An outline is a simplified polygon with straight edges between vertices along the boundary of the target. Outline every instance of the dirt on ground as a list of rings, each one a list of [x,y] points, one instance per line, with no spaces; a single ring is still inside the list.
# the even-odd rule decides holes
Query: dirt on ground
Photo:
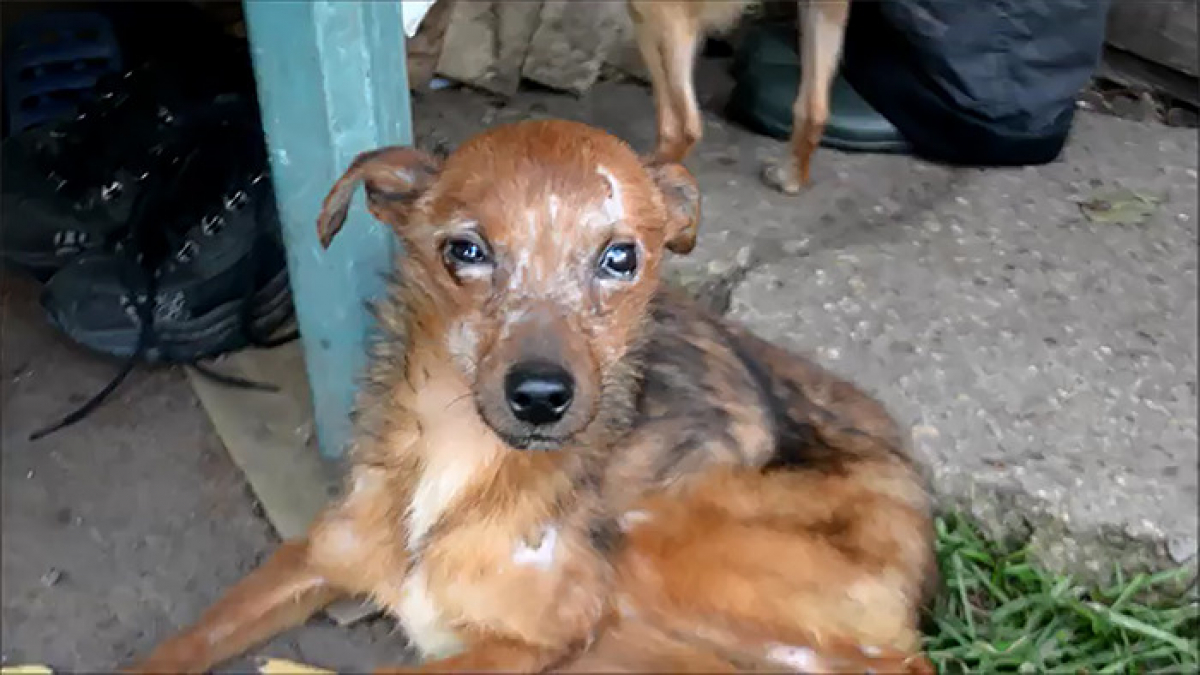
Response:
[[[34,443],[27,435],[73,409],[106,384],[120,364],[77,348],[48,324],[37,305],[38,285],[7,272],[0,281],[2,318],[0,388],[0,542],[0,664],[43,663],[64,671],[106,672],[129,661],[196,617],[228,587],[250,571],[276,543],[243,478],[229,458],[180,368],[138,368],[104,405],[79,423]],[[389,621],[377,621],[346,629],[318,619],[228,666],[233,671],[249,669],[256,654],[360,671],[406,658],[405,643]]]

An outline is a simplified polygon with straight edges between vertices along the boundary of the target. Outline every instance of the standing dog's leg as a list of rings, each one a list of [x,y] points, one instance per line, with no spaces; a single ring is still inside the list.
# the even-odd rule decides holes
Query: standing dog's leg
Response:
[[[131,672],[154,673],[201,673],[289,628],[296,626],[344,594],[313,568],[310,562],[308,540],[286,542],[260,567],[229,591],[191,627],[162,644],[146,659],[132,668]]]
[[[651,79],[652,91],[656,114],[656,145],[654,153],[655,158],[662,155],[668,138],[678,135],[679,123],[670,96],[662,49],[660,47],[660,37],[650,17],[639,12],[639,3],[631,3],[632,14],[635,19],[635,29],[638,46]]]
[[[699,22],[685,12],[676,10],[673,3],[663,3],[660,7],[656,1],[631,3],[639,48],[650,73],[657,114],[657,140],[654,156],[655,161],[665,163],[680,163],[702,136],[702,123],[694,87],[694,64],[702,27]]]
[[[791,156],[782,162],[767,169],[764,178],[769,185],[788,194],[794,194],[810,183],[811,158],[822,138],[828,118],[830,89],[839,65],[846,26],[849,14],[849,0],[800,0],[801,29],[800,49],[801,59],[801,81],[797,98],[793,108],[793,128],[791,140]]]
[[[660,140],[657,158],[660,163],[681,163],[701,137],[703,133],[702,122],[694,86],[694,67],[701,30],[697,23],[679,21],[664,34],[665,41],[662,46],[670,101],[676,112],[676,118],[681,124],[678,135]]]

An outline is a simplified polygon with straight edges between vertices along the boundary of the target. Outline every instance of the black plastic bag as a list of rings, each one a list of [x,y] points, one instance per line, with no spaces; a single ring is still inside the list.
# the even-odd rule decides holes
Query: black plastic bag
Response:
[[[843,64],[845,76],[863,98],[891,121],[910,142],[915,153],[937,161],[972,166],[1032,165],[1053,161],[1064,147],[1074,115],[1076,95],[1089,81],[1100,58],[1104,41],[1109,0],[887,0],[853,2]]]

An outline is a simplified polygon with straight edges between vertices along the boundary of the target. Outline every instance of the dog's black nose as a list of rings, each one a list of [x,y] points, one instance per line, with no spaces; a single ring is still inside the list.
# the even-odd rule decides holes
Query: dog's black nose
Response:
[[[574,379],[564,368],[550,363],[536,361],[516,364],[507,374],[505,380],[505,393],[508,404],[514,415],[520,421],[539,426],[552,424],[562,419],[572,402],[574,390]]]

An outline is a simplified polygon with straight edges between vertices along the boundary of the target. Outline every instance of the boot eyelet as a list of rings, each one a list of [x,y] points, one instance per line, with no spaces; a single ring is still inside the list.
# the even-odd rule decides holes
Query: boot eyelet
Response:
[[[120,197],[124,190],[123,184],[119,181],[113,181],[113,182],[101,188],[101,197],[102,201],[108,202]]]
[[[247,195],[243,191],[239,190],[231,195],[224,198],[224,206],[227,211],[237,211],[244,207],[248,201]]]
[[[205,216],[201,222],[201,232],[207,236],[211,236],[221,231],[225,222],[223,216],[219,215]]]
[[[193,240],[187,240],[176,253],[175,257],[178,262],[182,264],[186,264],[192,260],[199,251],[199,246]]]

